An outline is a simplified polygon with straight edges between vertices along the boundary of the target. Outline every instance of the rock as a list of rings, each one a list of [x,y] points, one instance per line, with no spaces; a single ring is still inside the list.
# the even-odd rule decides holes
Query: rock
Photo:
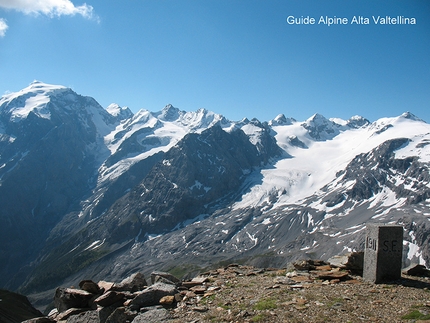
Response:
[[[19,322],[36,318],[40,318],[44,316],[40,311],[34,308],[26,296],[6,290],[0,289],[0,322],[5,323]],[[6,264],[1,263],[2,267]]]
[[[411,265],[404,269],[402,271],[403,274],[411,276],[426,277],[430,276],[430,270],[427,269],[424,265],[416,264],[411,264]]]
[[[58,287],[55,293],[54,302],[56,307],[60,313],[65,311],[71,308],[90,308],[90,301],[94,295],[86,291],[75,289],[68,288],[64,288]]]
[[[173,304],[175,300],[175,296],[174,296],[168,295],[170,296],[165,296],[160,299],[159,303],[162,305],[169,305]]]
[[[292,285],[296,283],[297,282],[288,277],[275,277],[273,281],[274,283],[279,284]]]
[[[319,272],[315,272],[316,277],[320,279],[327,280],[341,279],[345,279],[349,276],[347,272],[335,271],[323,271]]]
[[[309,282],[307,283],[313,282],[313,279],[308,276],[304,276],[300,275],[298,276],[292,277],[289,279],[296,283],[304,283]]]
[[[201,285],[209,280],[208,279],[207,277],[196,277],[191,280],[192,281],[182,282],[182,286],[186,287],[187,288],[191,288],[195,286]]]
[[[23,321],[20,323],[52,323],[56,322],[56,321],[48,317],[37,317],[39,318],[28,319],[30,320]]]
[[[111,306],[103,307],[99,307],[97,310],[99,317],[101,323],[105,323],[108,318],[117,308],[117,306],[113,305]]]
[[[71,308],[57,315],[56,318],[57,321],[66,320],[70,317],[70,316],[79,314],[88,310],[89,309],[81,308]]]
[[[138,310],[142,307],[147,306],[151,306],[156,304],[155,297],[155,291],[152,289],[147,288],[149,289],[147,289],[143,291],[132,300],[131,301],[128,305],[130,309],[134,310]]]
[[[79,283],[79,287],[83,290],[96,295],[99,294],[103,293],[102,292],[101,288],[94,282],[90,280],[84,280]]]
[[[294,285],[290,285],[290,288],[293,289],[302,289],[304,286],[301,284],[296,284]]]
[[[98,285],[100,289],[104,289],[105,292],[109,291],[114,285],[114,283],[112,282],[100,281],[99,280]]]
[[[180,280],[170,273],[156,271],[151,273],[151,280],[152,284],[153,284],[159,281],[155,280],[158,278],[156,277],[161,277],[169,281],[174,284],[179,284],[180,282]]]
[[[208,281],[208,278],[206,277],[196,277],[191,280],[192,282],[202,284]]]
[[[159,304],[160,299],[166,296],[173,296],[178,292],[174,285],[161,283],[157,283],[149,287],[144,290],[131,301],[130,306],[131,309],[136,309],[147,306],[151,306]]]
[[[133,319],[132,323],[155,323],[164,322],[169,320],[172,318],[168,311],[164,309],[154,309],[138,315]]]
[[[175,286],[178,285],[168,279],[165,278],[161,276],[155,276],[153,279],[151,276],[151,281],[153,280],[152,284],[157,283],[161,283],[175,285]]]
[[[303,271],[313,270],[317,267],[315,266],[322,266],[327,264],[324,261],[320,260],[300,260],[295,262],[294,261],[293,265],[296,270]]]
[[[181,293],[177,293],[174,295],[175,299],[175,300],[177,303],[182,301],[184,297],[183,296]]]
[[[100,319],[100,323],[116,323],[131,322],[138,313],[130,310],[118,303],[107,307],[99,307],[97,310]]]
[[[53,309],[49,312],[48,317],[56,318],[58,315],[59,314],[58,309],[55,308]]]
[[[138,272],[126,278],[118,284],[114,284],[114,286],[110,289],[117,291],[127,291],[134,292],[143,290],[147,285],[147,283],[143,275],[139,272]]]
[[[201,285],[201,283],[199,283],[191,281],[185,281],[187,282],[182,282],[182,286],[188,289],[193,287],[196,286]]]
[[[208,310],[209,309],[205,306],[198,306],[191,308],[194,310],[192,311],[201,312],[207,312]]]
[[[131,303],[133,299],[128,299],[122,304],[127,307],[130,306]]]
[[[86,311],[88,312],[84,312],[77,315],[74,315],[70,317],[67,319],[67,323],[100,323],[100,319],[97,311]]]
[[[196,294],[204,294],[206,292],[207,288],[204,286],[195,286],[191,288],[190,287],[190,291],[194,292]]]
[[[286,275],[286,277],[290,278],[295,277],[298,275],[296,271],[290,271],[292,272],[287,272]]]
[[[112,305],[119,302],[123,303],[125,299],[124,294],[117,292],[113,291],[109,291],[95,299],[94,302],[98,305],[105,307]]]
[[[328,261],[332,266],[352,271],[357,273],[358,274],[362,274],[363,272],[364,256],[364,252],[352,252],[346,254],[342,256],[335,256],[329,259],[328,260]]]
[[[114,311],[107,319],[105,323],[122,323],[124,322],[133,320],[135,316],[137,316],[137,312],[136,315],[130,315],[131,314],[126,311],[126,308],[122,307],[118,307],[118,308],[114,310]]]

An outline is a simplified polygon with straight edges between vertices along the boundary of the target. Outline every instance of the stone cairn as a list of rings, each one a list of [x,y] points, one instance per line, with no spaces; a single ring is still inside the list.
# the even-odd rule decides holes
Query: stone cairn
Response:
[[[96,283],[90,280],[84,280],[79,283],[80,289],[59,287],[56,291],[54,299],[55,307],[48,316],[31,319],[22,323],[50,323],[54,322],[65,323],[118,323],[131,322],[135,323],[152,322],[161,322],[169,318],[169,313],[166,308],[171,307],[177,302],[181,301],[183,297],[180,291],[203,283],[197,278],[190,282],[182,282],[172,275],[164,272],[152,272],[151,277],[152,284],[148,286],[147,282],[142,273],[136,273],[118,283],[102,281]]]

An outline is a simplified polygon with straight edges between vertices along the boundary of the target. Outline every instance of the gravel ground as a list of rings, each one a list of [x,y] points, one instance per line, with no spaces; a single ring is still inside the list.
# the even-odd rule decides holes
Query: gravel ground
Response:
[[[170,322],[327,322],[430,322],[430,281],[426,278],[403,276],[400,280],[387,284],[371,284],[363,281],[361,277],[345,273],[341,279],[322,280],[318,271],[304,272],[286,272],[286,270],[263,270],[245,266],[231,265],[231,266],[206,273],[202,276],[207,278],[203,284],[182,292],[184,298],[169,310],[174,319]]]

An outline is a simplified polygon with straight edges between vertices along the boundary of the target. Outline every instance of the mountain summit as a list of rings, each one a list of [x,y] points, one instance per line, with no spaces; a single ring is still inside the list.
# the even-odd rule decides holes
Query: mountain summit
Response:
[[[318,113],[302,122],[281,114],[269,122],[244,119],[238,122],[228,120],[221,115],[202,109],[189,113],[168,105],[158,112],[142,110],[134,114],[127,108],[114,104],[104,109],[92,98],[79,95],[69,88],[35,82],[23,90],[3,96],[0,100],[0,243],[0,286],[28,293],[37,293],[63,284],[74,285],[78,278],[90,277],[120,280],[133,271],[149,271],[156,269],[197,271],[201,268],[227,261],[240,261],[259,266],[282,266],[296,259],[309,256],[324,259],[343,252],[362,249],[364,229],[368,222],[398,223],[404,225],[404,263],[417,262],[428,265],[430,260],[429,240],[430,156],[430,125],[409,113],[393,118],[382,118],[372,123],[358,115],[347,120],[328,119]]]

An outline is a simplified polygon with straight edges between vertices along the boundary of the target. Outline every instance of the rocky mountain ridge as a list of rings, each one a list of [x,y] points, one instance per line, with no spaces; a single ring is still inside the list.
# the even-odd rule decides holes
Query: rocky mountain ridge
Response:
[[[118,280],[139,269],[143,263],[149,272],[157,269],[196,272],[203,268],[228,261],[242,261],[258,267],[280,267],[303,256],[326,259],[342,252],[362,249],[364,229],[367,222],[399,223],[404,226],[404,264],[413,261],[426,264],[430,258],[428,247],[430,126],[409,112],[394,118],[383,118],[374,122],[355,116],[349,120],[329,119],[317,114],[303,122],[280,115],[268,122],[244,119],[235,123],[204,109],[193,112],[182,111],[170,105],[158,112],[140,111],[133,115],[129,109],[113,105],[104,110],[94,99],[81,96],[64,87],[35,82],[22,91],[3,96],[0,100],[0,219],[0,259],[4,265],[0,270],[0,286],[30,294],[37,294],[85,276]]]

